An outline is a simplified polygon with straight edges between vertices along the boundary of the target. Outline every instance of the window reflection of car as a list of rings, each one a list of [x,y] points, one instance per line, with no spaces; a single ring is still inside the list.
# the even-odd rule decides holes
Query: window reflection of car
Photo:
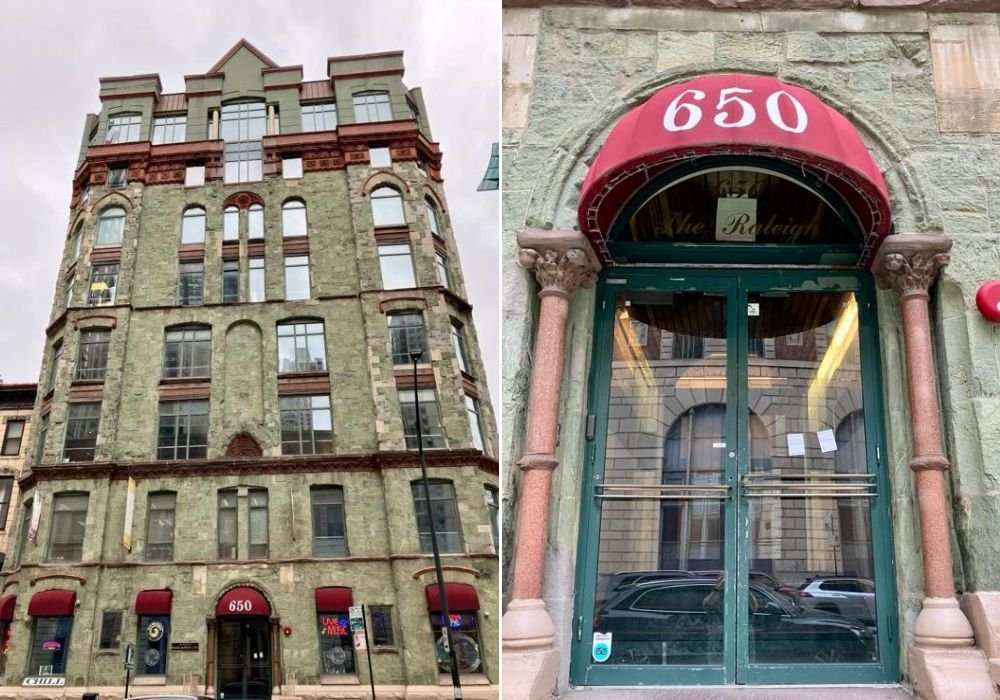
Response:
[[[863,577],[832,576],[828,577],[813,578],[802,584],[797,592],[799,603],[804,607],[854,618],[868,625],[875,625],[875,590],[873,581]]]
[[[716,582],[706,577],[641,582],[626,588],[610,599],[598,610],[594,622],[594,632],[612,633],[612,649],[608,664],[702,665],[722,664],[724,628],[723,607],[717,595],[713,598]],[[748,601],[751,663],[848,662],[870,662],[875,659],[875,636],[865,625],[844,616],[797,608],[782,595],[757,583],[750,583]]]
[[[797,590],[780,582],[767,573],[759,571],[749,571],[749,581],[761,585],[785,596],[793,603],[798,605],[797,594]],[[718,577],[722,572],[719,570],[699,570],[692,573],[701,576]]]
[[[623,590],[640,583],[659,580],[677,578],[691,578],[700,575],[684,570],[668,570],[652,570],[622,571],[602,576],[598,583],[597,606],[614,597]]]

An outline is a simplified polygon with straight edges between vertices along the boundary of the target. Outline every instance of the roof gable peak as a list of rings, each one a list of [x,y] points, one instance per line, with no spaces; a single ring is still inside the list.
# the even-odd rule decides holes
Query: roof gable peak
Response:
[[[226,54],[207,71],[207,75],[219,72],[226,63],[242,49],[245,49],[254,55],[266,68],[277,68],[278,66],[274,61],[244,38],[241,38]]]

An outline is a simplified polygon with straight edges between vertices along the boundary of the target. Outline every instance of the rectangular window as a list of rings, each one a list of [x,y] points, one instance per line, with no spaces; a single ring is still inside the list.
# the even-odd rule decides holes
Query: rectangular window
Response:
[[[188,165],[185,170],[185,187],[197,187],[205,184],[205,165]]]
[[[186,138],[186,116],[182,115],[154,117],[151,141],[155,145],[177,143],[184,142]]]
[[[52,525],[50,534],[47,561],[65,561],[69,562],[80,561],[82,557],[87,515],[89,494],[77,494],[59,493],[54,496],[52,508]]]
[[[309,256],[285,256],[285,300],[310,299],[310,283]]]
[[[124,188],[127,184],[127,173],[128,169],[127,166],[122,165],[120,166],[110,166],[108,169],[107,186],[110,188]]]
[[[1,454],[5,456],[15,456],[19,454],[26,420],[22,419],[9,419],[6,424]],[[4,520],[0,517],[0,528],[2,528]]]
[[[37,617],[33,619],[32,640],[26,674],[30,676],[65,676],[68,656],[73,617]]]
[[[420,428],[422,435],[424,448],[444,448],[445,444],[442,432],[435,393],[433,389],[420,389],[416,391],[410,390],[402,390],[398,391],[407,449],[417,449],[417,414],[416,405],[419,400]]]
[[[221,138],[225,141],[224,152],[225,165],[224,178],[226,183],[257,181],[262,179],[262,139],[266,132],[266,108],[263,102],[243,102],[223,106],[221,110],[221,120],[220,124]]]
[[[22,558],[25,550],[30,523],[33,506],[33,499],[30,498],[24,501],[22,508],[22,514],[21,527],[18,534],[17,545],[14,561],[14,566],[19,566],[23,560]]]
[[[166,460],[176,460],[206,458],[207,454],[209,408],[209,400],[167,401],[159,403],[159,417],[157,459]]]
[[[74,378],[78,380],[104,380],[106,372],[111,331],[106,329],[94,329],[81,331],[77,363]]]
[[[448,625],[452,631],[453,639],[459,648],[465,648],[480,649],[480,641],[478,632],[477,615],[475,611],[459,611],[449,610],[449,618],[446,620],[441,612],[433,612],[429,614],[433,638],[436,648],[441,649],[445,648],[446,633],[443,626]],[[461,674],[474,672],[479,667],[471,665],[477,658],[477,654],[474,652],[468,656],[458,653],[458,669]],[[449,674],[450,666],[447,654],[442,654],[438,665],[439,673]]]
[[[472,439],[473,446],[480,451],[485,452],[483,433],[481,425],[481,419],[479,411],[479,403],[473,396],[465,395],[465,401]]]
[[[282,165],[282,173],[284,179],[297,179],[303,177],[303,163],[301,157],[289,157],[287,158],[283,158]]]
[[[172,492],[150,493],[147,517],[145,555],[146,561],[169,561],[173,559],[173,549],[174,539],[176,494]]]
[[[161,676],[166,675],[167,655],[169,645],[170,617],[166,615],[143,615],[138,617],[138,633],[136,655],[136,676],[144,675]],[[159,631],[154,634],[154,629]]]
[[[264,258],[260,257],[253,257],[248,259],[249,272],[248,277],[248,300],[251,302],[263,302],[265,299],[265,277]]]
[[[109,144],[138,141],[142,119],[141,114],[122,114],[109,117],[105,143]]]
[[[333,436],[329,396],[305,396],[279,397],[282,450],[282,455],[331,453],[333,449]]]
[[[258,239],[264,237],[264,211],[262,206],[258,204],[254,204],[249,207],[247,214],[248,234],[248,239]]]
[[[120,644],[120,639],[123,613],[119,610],[104,610],[102,614],[101,633],[100,631],[99,646],[100,649],[118,649]]]
[[[41,417],[41,423],[36,442],[33,464],[37,465],[42,463],[49,424],[49,414],[47,413]]]
[[[387,121],[392,121],[392,115],[388,92],[373,92],[369,93],[354,95],[353,100],[356,123],[363,123]]]
[[[190,305],[201,305],[203,298],[204,263],[200,262],[179,263],[178,290],[178,304],[183,306]]]
[[[409,288],[416,287],[415,277],[409,244],[393,244],[391,245],[379,245],[378,249],[380,270],[382,278],[382,288],[387,290]]]
[[[268,511],[268,493],[266,489],[251,489],[248,494],[249,522],[248,540],[249,546],[249,559],[267,559],[269,554]]]
[[[239,301],[239,279],[240,273],[238,260],[224,260],[222,266],[222,280],[223,284],[222,293],[222,299],[223,303],[235,303]]]
[[[430,497],[430,511],[433,515],[433,521],[439,551],[446,553],[462,552],[462,541],[453,485],[449,482],[429,481],[428,486]],[[423,481],[418,481],[411,484],[421,551],[432,552],[431,528]]]
[[[385,146],[373,146],[369,148],[370,162],[370,167],[387,168],[391,166],[391,157],[389,147]]]
[[[344,612],[326,612],[318,614],[321,667],[321,672],[326,675],[343,675],[355,673],[355,662],[354,649],[348,614]]]
[[[95,246],[120,246],[122,242],[126,215],[125,210],[119,207],[108,207],[100,216],[98,220],[96,240]]]
[[[115,301],[119,269],[119,264],[94,265],[92,269],[88,299],[88,306],[102,306],[113,305]]]
[[[72,254],[70,260],[74,261],[78,259],[80,254],[82,241],[82,223],[77,226],[77,227],[72,239]]]
[[[345,521],[343,489],[339,487],[316,487],[311,490],[311,501],[313,532],[313,555],[318,557],[327,556],[346,556],[347,552],[345,528]]]
[[[278,352],[278,373],[312,371],[323,371],[326,367],[326,359],[324,325],[322,321],[315,322],[290,322],[282,323],[277,326]]]
[[[218,510],[218,558],[226,560],[236,560],[238,552],[237,492],[233,490],[219,491]]]
[[[394,633],[392,623],[392,607],[388,606],[371,606],[370,613],[372,633],[372,642],[373,646],[384,647],[394,647]]]
[[[75,282],[75,278],[70,278],[66,283],[64,303],[64,308],[69,309],[72,305]]]
[[[447,258],[442,253],[435,253],[435,263],[438,282],[446,289],[451,289],[451,285],[450,276],[448,268]]]
[[[337,118],[336,105],[333,103],[314,104],[302,105],[301,109],[302,121],[302,132],[310,132],[332,130],[337,129]]]
[[[238,208],[234,206],[229,206],[224,210],[223,217],[223,241],[236,241],[239,239],[240,213]]]
[[[101,403],[76,403],[70,405],[68,414],[64,449],[63,456],[64,460],[73,462],[94,460],[100,417]]]
[[[0,531],[5,530],[12,495],[14,480],[13,476],[0,477]]]
[[[465,373],[468,373],[468,364],[465,344],[463,323],[451,318],[451,335],[453,347],[460,370]]]
[[[494,549],[499,551],[499,533],[498,518],[499,504],[498,489],[491,486],[485,486],[485,499],[487,507],[491,530]]]
[[[410,364],[412,360],[410,354],[411,350],[420,350],[426,353],[427,345],[422,313],[406,313],[404,314],[389,314],[388,319],[391,352],[394,364]],[[429,362],[429,356],[423,356],[423,362]]]
[[[63,349],[63,344],[61,340],[55,343],[53,347],[53,351],[47,382],[47,390],[50,392],[54,390],[58,376],[58,371]]]
[[[164,351],[164,363],[163,378],[204,377],[210,376],[211,344],[211,330],[207,328],[196,328],[188,327],[169,331],[165,334]]]

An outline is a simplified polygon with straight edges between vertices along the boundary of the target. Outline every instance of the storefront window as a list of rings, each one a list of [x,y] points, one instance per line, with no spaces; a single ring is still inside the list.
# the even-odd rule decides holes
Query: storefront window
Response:
[[[165,675],[170,621],[169,615],[143,615],[139,616],[136,670],[136,675]]]
[[[450,612],[447,620],[452,632],[452,640],[455,647],[459,672],[464,673],[481,672],[481,655],[476,612]],[[443,673],[450,672],[450,657],[446,650],[445,616],[440,612],[433,612],[429,615],[436,647],[439,670]]]
[[[34,619],[32,641],[27,672],[28,676],[65,676],[73,618],[69,616],[61,617],[38,617]]]
[[[328,675],[342,675],[355,673],[354,651],[351,634],[349,618],[346,612],[322,613],[318,614],[321,672]]]

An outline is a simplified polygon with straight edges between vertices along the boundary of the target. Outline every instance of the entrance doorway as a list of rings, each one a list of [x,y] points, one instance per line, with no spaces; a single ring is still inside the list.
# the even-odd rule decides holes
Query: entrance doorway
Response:
[[[588,437],[588,474],[584,484],[572,680],[578,684],[636,685],[879,682],[898,681],[895,608],[872,284],[868,274],[841,270],[617,269],[600,283]]]
[[[219,620],[218,665],[218,697],[222,700],[258,700],[271,698],[271,655],[270,622],[267,617],[238,617]]]

